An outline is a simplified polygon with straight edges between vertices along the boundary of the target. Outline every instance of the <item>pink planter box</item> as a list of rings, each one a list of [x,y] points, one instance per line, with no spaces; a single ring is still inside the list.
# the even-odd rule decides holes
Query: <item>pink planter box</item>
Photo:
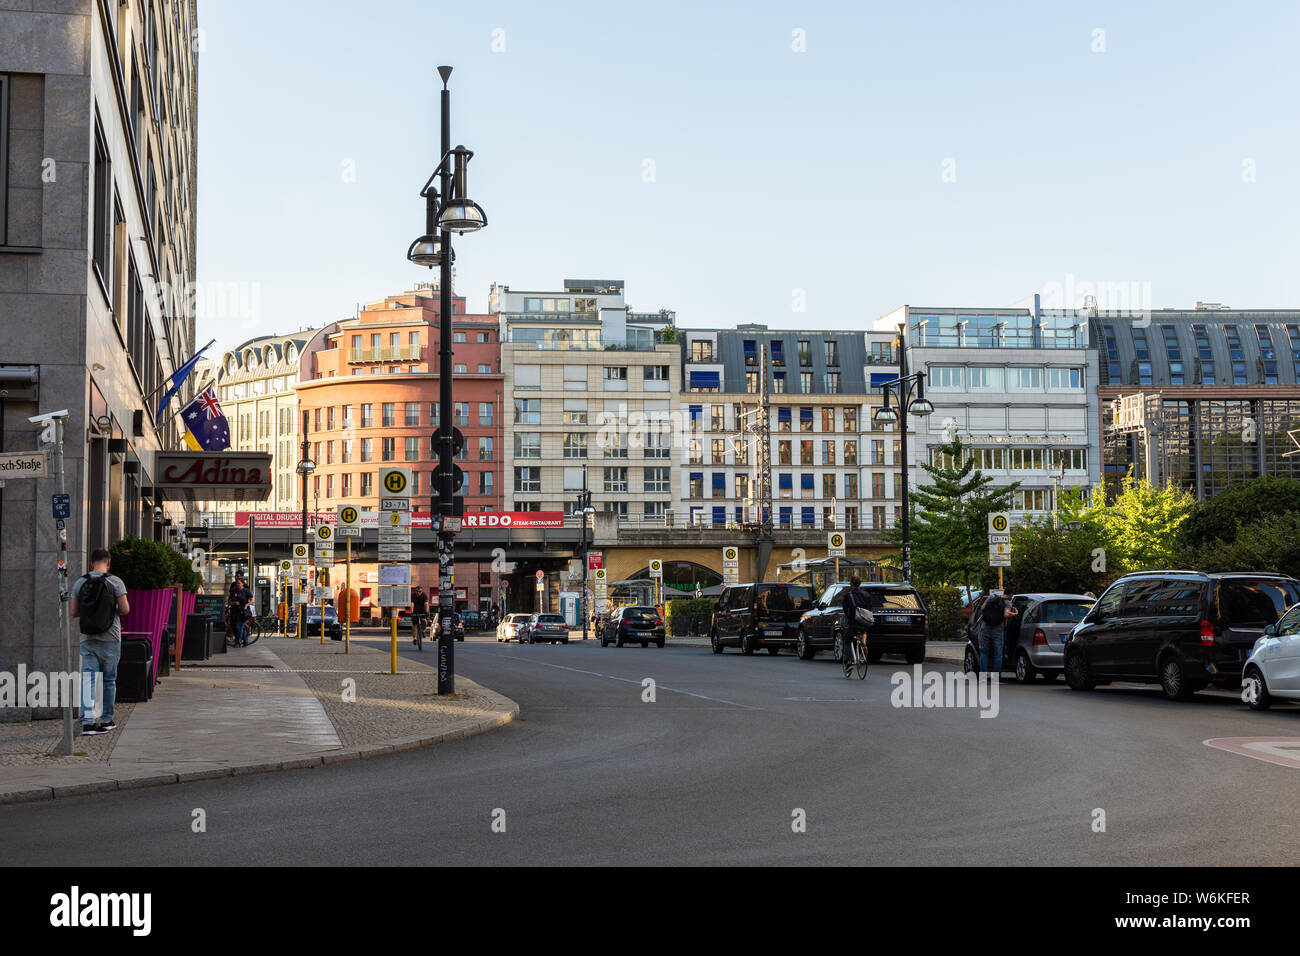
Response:
[[[129,631],[150,638],[152,644],[153,664],[151,680],[155,682],[161,649],[161,635],[167,624],[175,594],[174,588],[153,590],[128,590],[128,601],[132,610],[121,621],[124,638]]]
[[[183,643],[185,635],[185,627],[188,616],[193,612],[197,599],[198,594],[184,591],[181,594],[181,605],[180,612],[177,617],[177,630],[174,666],[179,668],[182,657]]]

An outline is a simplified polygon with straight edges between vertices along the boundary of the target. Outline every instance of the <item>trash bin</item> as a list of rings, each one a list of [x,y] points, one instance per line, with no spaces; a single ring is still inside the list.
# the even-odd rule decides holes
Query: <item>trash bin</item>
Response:
[[[152,643],[146,638],[123,638],[118,668],[116,688],[116,700],[123,702],[147,702],[152,695],[153,686],[152,675]]]
[[[186,617],[185,639],[182,648],[182,660],[204,661],[210,657],[210,638],[211,620],[208,616],[199,614],[191,614]]]
[[[175,644],[175,636],[168,630],[164,630],[161,639],[161,658],[158,663],[156,677],[161,678],[170,674],[170,663],[173,656]]]

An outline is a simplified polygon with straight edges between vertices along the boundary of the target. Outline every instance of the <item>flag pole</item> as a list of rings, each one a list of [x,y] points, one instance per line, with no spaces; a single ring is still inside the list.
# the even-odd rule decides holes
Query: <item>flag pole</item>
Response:
[[[175,412],[171,412],[165,420],[165,422],[171,422],[176,417],[182,413],[187,406],[193,402],[193,398],[190,403],[183,404]],[[196,391],[196,397],[202,395],[208,388],[213,386],[216,380],[212,379],[205,385]],[[156,427],[161,428],[164,426],[164,422],[159,422]]]
[[[176,369],[170,374],[160,384],[143,399],[146,404],[166,389],[172,378],[178,373]],[[180,364],[177,369],[182,367],[194,358],[200,355],[204,352],[216,342],[215,338],[194,353],[190,358]]]

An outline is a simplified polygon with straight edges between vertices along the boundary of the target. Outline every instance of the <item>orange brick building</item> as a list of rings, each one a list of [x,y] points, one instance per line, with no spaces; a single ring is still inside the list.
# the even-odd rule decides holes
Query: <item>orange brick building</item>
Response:
[[[431,439],[439,424],[439,297],[435,288],[425,285],[365,306],[357,318],[325,326],[306,346],[298,388],[298,429],[306,416],[307,439],[316,468],[308,483],[308,510],[332,511],[345,502],[365,511],[378,509],[378,471],[385,466],[411,468],[414,478],[414,511],[427,513],[437,455]],[[464,473],[463,494],[466,512],[502,511],[503,382],[496,317],[464,314],[466,299],[453,296],[454,424],[466,438],[456,462]],[[487,565],[461,562],[456,569],[457,608],[486,609],[498,585]],[[363,616],[376,587],[377,565],[353,564],[353,578],[360,595]],[[411,581],[436,594],[436,564],[413,564]]]

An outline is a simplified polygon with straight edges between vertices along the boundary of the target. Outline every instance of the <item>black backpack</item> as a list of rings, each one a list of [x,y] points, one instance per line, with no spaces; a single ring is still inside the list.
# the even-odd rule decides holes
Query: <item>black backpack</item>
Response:
[[[981,610],[981,617],[984,623],[990,626],[996,626],[1002,623],[1004,619],[1004,612],[1003,599],[999,596],[995,596],[989,598],[984,604]]]
[[[116,615],[116,596],[107,579],[107,575],[101,574],[96,576],[88,576],[77,595],[79,616],[80,633],[86,635],[98,635],[108,632],[113,625]]]

